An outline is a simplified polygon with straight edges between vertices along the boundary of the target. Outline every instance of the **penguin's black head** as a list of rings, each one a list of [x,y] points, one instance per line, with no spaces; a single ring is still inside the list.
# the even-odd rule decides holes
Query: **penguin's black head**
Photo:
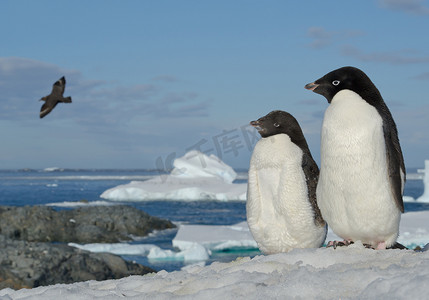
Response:
[[[360,95],[364,99],[369,100],[372,98],[365,95],[372,93],[379,94],[378,90],[366,74],[358,68],[352,67],[343,67],[328,73],[312,83],[305,85],[305,88],[319,94],[323,95],[330,104],[333,98],[340,90],[350,90],[355,92]]]
[[[290,136],[296,133],[294,132],[298,130],[302,132],[300,127],[296,119],[290,114],[284,111],[277,110],[271,112],[255,121],[250,122],[251,125],[255,127],[263,138],[282,133],[288,134]]]

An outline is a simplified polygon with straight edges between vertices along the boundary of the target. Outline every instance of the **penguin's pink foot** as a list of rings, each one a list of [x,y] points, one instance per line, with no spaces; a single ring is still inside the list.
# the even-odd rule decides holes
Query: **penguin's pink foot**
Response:
[[[386,250],[386,244],[385,242],[382,242],[378,243],[378,244],[376,248],[376,250]]]

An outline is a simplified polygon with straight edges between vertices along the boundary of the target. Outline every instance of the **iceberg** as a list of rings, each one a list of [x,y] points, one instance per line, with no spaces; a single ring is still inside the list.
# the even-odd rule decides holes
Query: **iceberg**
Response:
[[[208,156],[196,150],[192,150],[182,157],[175,160],[173,164],[174,167],[170,174],[160,175],[145,181],[131,181],[130,183],[117,186],[103,192],[100,197],[112,201],[134,201],[157,200],[183,200],[187,201],[206,200],[233,201],[246,201],[247,184],[234,184],[233,182],[237,177],[236,172],[214,155]]]
[[[419,169],[418,171],[419,173],[423,173],[424,193],[418,198],[417,199],[418,202],[422,202],[429,203],[429,160],[425,160],[425,169]]]

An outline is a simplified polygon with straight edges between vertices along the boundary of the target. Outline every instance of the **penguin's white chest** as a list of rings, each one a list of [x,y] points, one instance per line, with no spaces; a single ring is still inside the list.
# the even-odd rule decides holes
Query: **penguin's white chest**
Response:
[[[260,249],[265,253],[271,253],[286,252],[294,248],[318,247],[323,243],[325,235],[325,227],[316,227],[314,221],[314,213],[308,199],[306,179],[302,167],[302,150],[292,142],[287,134],[279,134],[274,136],[261,139],[255,147],[250,163],[247,200],[246,204],[248,225]]]
[[[383,131],[383,121],[376,109],[365,101],[357,94],[349,90],[343,90],[335,96],[326,111],[322,126],[321,141],[321,164],[319,180],[317,188],[318,204],[324,218],[336,234],[347,240],[360,240],[365,243],[373,244],[384,241],[388,244],[395,241],[398,235],[400,214],[391,193],[386,156],[386,149]]]

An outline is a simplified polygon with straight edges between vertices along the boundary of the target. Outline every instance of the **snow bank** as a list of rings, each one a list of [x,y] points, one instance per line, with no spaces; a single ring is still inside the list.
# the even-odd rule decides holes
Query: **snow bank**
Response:
[[[174,161],[174,168],[170,175],[161,175],[145,181],[135,181],[109,189],[102,193],[100,197],[106,199],[114,201],[133,201],[156,200],[218,200],[222,201],[235,200],[246,201],[247,184],[232,184],[237,175],[232,168],[213,155],[208,156],[198,151],[193,150]]]
[[[382,299],[387,297],[397,299],[422,299],[429,295],[429,252],[416,252],[409,250],[385,250],[377,251],[363,248],[362,244],[357,243],[347,248],[296,249],[291,252],[266,256],[258,256],[252,259],[245,257],[229,263],[214,263],[209,266],[190,265],[184,270],[169,273],[165,271],[143,276],[133,276],[117,280],[81,282],[67,285],[61,284],[51,286],[20,290],[4,289],[0,291],[1,299],[42,299],[46,300],[62,298],[67,299],[92,299],[96,298],[111,299],[127,298],[136,299],[286,299],[294,298],[307,299]]]

